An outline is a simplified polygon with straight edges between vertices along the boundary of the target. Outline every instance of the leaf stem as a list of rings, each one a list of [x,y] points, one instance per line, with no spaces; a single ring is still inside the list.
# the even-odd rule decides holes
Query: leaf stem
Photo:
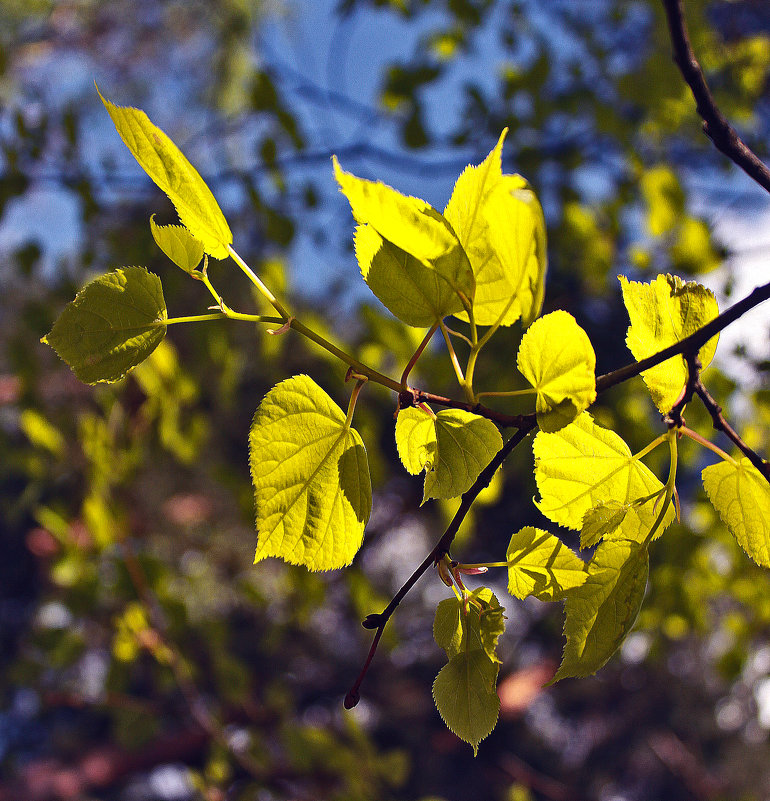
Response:
[[[169,325],[180,323],[210,321],[228,319],[235,319],[258,323],[271,323],[273,324],[281,322],[280,318],[260,315],[247,314],[239,313],[228,309],[208,314],[185,316],[170,318],[166,319],[162,324]]]
[[[407,364],[401,376],[401,391],[407,391],[407,379],[410,373],[435,333],[441,321],[437,320],[431,327],[414,353]]]
[[[508,563],[505,561],[500,561],[496,562],[474,563],[459,563],[456,567],[460,570],[487,568],[498,568],[507,567]]]
[[[722,459],[734,465],[738,464],[733,458],[723,450],[705,438],[697,432],[691,429],[686,426],[682,426],[679,431],[691,439],[697,442],[704,447],[712,451]]]
[[[282,317],[284,322],[291,316],[288,311],[273,294],[261,280],[232,247],[228,244],[227,248],[230,255],[236,263],[260,292],[276,310]]]
[[[441,319],[439,325],[447,347],[451,362],[453,367],[459,384],[463,386],[465,382],[465,377],[449,335],[449,330]],[[472,344],[469,339],[461,335],[469,344]]]
[[[348,406],[345,427],[350,428],[356,405],[359,394],[363,386],[368,380],[368,378],[364,377],[358,379],[351,395]]]
[[[654,522],[652,527],[646,536],[642,546],[647,547],[649,545],[663,521],[675,491],[675,484],[678,462],[677,434],[675,429],[671,429],[664,437],[669,441],[670,462],[669,475],[666,484],[666,494],[660,510]]]
[[[476,398],[480,399],[483,397],[511,397],[531,395],[536,394],[537,390],[531,387],[530,388],[510,391],[490,391],[477,393]]]
[[[637,461],[641,459],[669,438],[668,432],[661,435],[648,444],[647,446],[637,453],[632,456],[633,461]]]

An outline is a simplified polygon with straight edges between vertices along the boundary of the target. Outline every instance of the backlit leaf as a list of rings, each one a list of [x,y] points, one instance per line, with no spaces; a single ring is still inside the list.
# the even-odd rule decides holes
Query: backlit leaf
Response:
[[[676,276],[659,274],[650,284],[631,281],[619,275],[624,300],[630,319],[626,342],[635,359],[640,360],[650,356],[690,335],[717,316],[719,312],[714,293],[695,282],[686,283]],[[643,378],[658,409],[663,413],[669,412],[679,398],[687,379],[687,366],[684,357],[678,355],[642,373]],[[704,369],[709,365],[715,352],[718,340],[718,334],[701,347],[698,354]]]
[[[618,648],[634,624],[644,596],[649,569],[649,559],[647,549],[638,543],[625,540],[615,540],[599,544],[593,559],[588,566],[588,574],[585,584],[567,595],[565,603],[566,618],[564,632],[567,639],[562,662],[553,681],[569,677],[583,677],[594,673],[604,665]]]
[[[372,290],[394,315],[407,324],[425,327],[448,315],[461,311],[472,303],[475,291],[475,279],[468,259],[458,239],[446,219],[423,200],[403,195],[383,183],[364,180],[342,170],[335,158],[334,163],[335,175],[341,190],[350,203],[353,216],[359,224],[356,234],[356,253],[363,276]]]
[[[521,599],[533,595],[542,601],[554,601],[562,599],[567,591],[583,585],[587,576],[586,564],[555,536],[545,531],[532,527],[525,527],[512,536],[507,551],[506,558],[508,566],[508,590],[514,596]]]
[[[476,293],[473,306],[475,322],[482,325],[511,325],[522,317],[525,327],[538,315],[542,304],[546,266],[545,228],[542,211],[534,194],[520,176],[502,175],[501,155],[506,128],[495,147],[480,165],[467,167],[459,177],[444,214],[456,233],[470,261],[476,280]],[[456,315],[467,320],[467,312]]]
[[[90,383],[116,381],[149,356],[165,336],[167,315],[160,278],[141,267],[125,267],[99,277],[87,284],[65,308],[50,332],[42,341],[50,345],[83,382]]]
[[[469,593],[469,599],[466,613],[463,601],[455,597],[445,599],[438,604],[434,620],[433,632],[435,641],[445,650],[449,659],[461,652],[482,649],[492,661],[499,662],[496,653],[497,640],[504,630],[504,609],[490,589],[482,587]]]
[[[652,527],[657,511],[654,498],[638,505],[633,502],[663,491],[663,485],[641,461],[634,459],[627,445],[619,435],[597,425],[589,413],[585,412],[572,423],[555,433],[539,432],[534,441],[535,475],[541,499],[535,503],[550,520],[572,529],[582,529],[584,515],[598,505],[613,501],[630,506],[623,523],[623,536],[628,539],[642,541]],[[656,536],[675,518],[673,508],[668,509]]]
[[[594,507],[585,513],[581,529],[581,548],[589,548],[596,544],[603,538],[614,533],[624,521],[630,506],[611,500]]]
[[[152,123],[144,112],[134,108],[117,106],[99,94],[120,136],[139,164],[156,184],[170,199],[178,212],[180,220],[193,236],[203,244],[205,252],[215,258],[222,259],[228,256],[228,246],[234,241],[229,227],[212,193],[197,171],[168,136],[159,128]]]
[[[596,397],[595,384],[595,353],[588,336],[571,315],[564,311],[555,311],[535,321],[523,336],[518,353],[517,362],[519,370],[537,391],[536,410],[539,427],[545,432],[555,432],[566,425],[592,404]]]
[[[706,493],[722,519],[745,552],[760,565],[770,568],[770,484],[746,457],[741,457],[734,463],[723,461],[702,470],[702,476]]]
[[[160,226],[155,223],[153,214],[150,219],[151,232],[156,243],[168,258],[187,273],[191,273],[202,260],[204,253],[204,248],[202,243],[194,237],[190,233],[184,226],[176,225],[170,225]]]
[[[480,473],[502,446],[502,438],[496,426],[491,421],[463,410],[448,409],[440,411],[433,417],[421,409],[412,407],[400,411],[396,424],[396,440],[399,454],[406,468],[413,474],[426,470],[423,502],[431,498],[452,498],[462,495],[473,483]]]
[[[299,375],[279,383],[265,397],[256,412],[249,435],[251,472],[255,490],[258,539],[255,562],[271,556],[315,570],[329,570],[349,565],[360,546],[371,508],[371,489],[366,452],[359,434],[346,424],[346,415],[320,387],[307,376]]]

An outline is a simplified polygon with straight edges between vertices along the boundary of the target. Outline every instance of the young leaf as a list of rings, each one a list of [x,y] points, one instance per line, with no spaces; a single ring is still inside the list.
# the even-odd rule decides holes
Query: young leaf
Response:
[[[160,278],[141,267],[126,267],[101,276],[87,284],[65,308],[48,335],[41,340],[52,347],[83,382],[91,383],[116,381],[149,356],[165,336],[167,315]]]
[[[590,414],[584,411],[574,422],[555,433],[539,432],[534,441],[535,475],[541,499],[535,503],[547,517],[554,522],[572,529],[581,529],[586,512],[597,506],[614,500],[630,507],[623,522],[623,538],[642,541],[653,525],[656,516],[655,499],[631,507],[633,502],[662,491],[663,485],[640,460],[634,459],[627,445],[619,435],[595,424]],[[656,536],[674,520],[674,510],[670,507]]]
[[[584,585],[587,575],[586,563],[575,554],[555,536],[545,531],[532,527],[525,527],[511,537],[506,556],[508,566],[508,590],[514,596],[521,599],[533,595],[542,601],[552,601],[561,600],[568,591]]]
[[[490,421],[466,411],[450,409],[438,412],[434,418],[420,408],[408,408],[399,412],[396,424],[396,440],[399,454],[407,470],[413,474],[426,470],[423,502],[431,498],[453,498],[463,494],[473,483],[484,468],[503,445],[502,438],[496,426]]]
[[[491,733],[497,721],[499,701],[495,690],[499,663],[496,653],[497,640],[504,629],[504,611],[490,589],[480,588],[470,593],[466,603],[456,598],[446,599],[438,605],[434,622],[434,636],[438,644],[445,649],[449,661],[439,673],[433,685],[434,698],[438,711],[449,729],[462,739],[471,744],[476,755],[479,742]]]
[[[452,226],[469,258],[476,280],[476,293],[474,301],[474,319],[480,325],[512,325],[522,316],[525,327],[536,317],[542,304],[546,262],[544,220],[537,200],[520,176],[503,175],[501,165],[503,141],[507,133],[505,128],[495,147],[479,166],[467,166],[458,179],[444,215]],[[458,316],[467,320],[467,312]]]
[[[620,527],[629,511],[629,505],[611,500],[600,504],[587,511],[584,515],[581,530],[581,548],[589,548],[596,544],[603,538],[614,533]]]
[[[227,246],[234,241],[229,227],[212,193],[199,174],[169,137],[159,128],[152,123],[144,112],[134,108],[117,106],[99,94],[121,138],[137,161],[149,176],[174,204],[182,223],[203,245],[205,252],[215,258],[222,259],[228,256]]]
[[[476,649],[453,656],[437,675],[433,685],[433,696],[438,711],[447,727],[458,737],[472,746],[475,756],[478,752],[478,744],[493,731],[499,714],[500,702],[496,690],[498,665],[489,659],[484,650]]]
[[[371,489],[366,452],[359,434],[346,423],[346,415],[318,385],[307,376],[299,375],[279,383],[265,397],[256,412],[249,435],[251,475],[255,489],[258,540],[255,563],[267,557],[275,556],[315,571],[335,569],[348,565],[360,547],[371,508]]]
[[[594,673],[604,665],[617,649],[634,624],[643,600],[649,569],[648,550],[638,543],[625,540],[615,540],[599,544],[593,559],[588,566],[588,575],[585,584],[567,595],[565,605],[566,615],[564,632],[567,640],[561,665],[554,678],[554,682],[567,677],[583,677]]]
[[[187,273],[191,273],[199,264],[204,254],[204,248],[202,243],[194,237],[190,233],[185,227],[177,225],[160,226],[156,224],[152,215],[150,219],[151,232],[156,243],[168,258]]]
[[[704,487],[709,498],[722,519],[745,552],[758,564],[770,568],[770,484],[746,457],[741,457],[734,463],[723,461],[705,468],[702,472]]]
[[[517,359],[518,369],[537,391],[536,409],[539,428],[546,432],[555,432],[567,425],[592,404],[596,397],[595,382],[595,353],[588,336],[569,313],[562,311],[555,311],[535,321],[522,338]]]
[[[335,175],[342,192],[349,200],[354,217],[359,224],[356,236],[356,253],[363,276],[374,292],[393,314],[409,325],[430,326],[437,320],[466,308],[472,303],[475,291],[475,280],[465,252],[448,222],[423,200],[403,195],[382,183],[364,180],[342,170],[335,157],[334,162]]]
[[[654,281],[648,284],[631,281],[619,275],[624,300],[630,319],[626,342],[634,357],[641,360],[685,338],[716,317],[719,312],[716,299],[711,291],[694,282],[684,283],[678,276],[658,275]],[[643,378],[658,409],[664,414],[670,411],[680,396],[687,379],[687,366],[684,357],[678,355],[642,373]],[[703,368],[707,367],[714,355],[718,340],[718,334],[701,347],[698,354]]]

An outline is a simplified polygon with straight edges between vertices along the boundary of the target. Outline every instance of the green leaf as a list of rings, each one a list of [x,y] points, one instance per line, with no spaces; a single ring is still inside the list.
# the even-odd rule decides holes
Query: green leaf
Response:
[[[156,243],[168,258],[187,273],[191,273],[197,267],[204,255],[204,248],[202,243],[194,237],[185,227],[177,225],[160,226],[156,224],[152,215],[150,219],[151,232]]]
[[[463,410],[442,410],[434,416],[418,407],[410,407],[399,412],[396,424],[396,441],[399,454],[407,470],[413,474],[426,470],[423,502],[431,498],[453,498],[462,495],[473,483],[483,469],[503,445],[502,438],[497,428],[491,421]]]
[[[456,233],[470,261],[476,280],[476,292],[473,307],[475,323],[482,325],[511,325],[522,317],[525,327],[536,318],[542,305],[547,262],[544,219],[537,199],[521,176],[502,175],[501,156],[506,128],[495,147],[481,165],[467,167],[458,179],[444,214]],[[460,313],[458,317],[467,321],[468,313]]]
[[[614,533],[623,523],[630,507],[628,504],[622,504],[617,501],[610,500],[605,503],[599,504],[586,512],[583,518],[581,530],[581,548],[589,548],[596,544],[603,538]]]
[[[535,477],[542,500],[536,502],[539,509],[552,521],[572,529],[581,529],[587,512],[598,505],[613,501],[630,506],[623,523],[623,537],[632,540],[642,541],[655,521],[656,511],[654,498],[638,504],[633,503],[663,490],[663,485],[640,460],[634,459],[628,446],[620,436],[595,424],[590,414],[584,411],[574,422],[555,433],[539,432],[534,441]],[[656,537],[671,523],[675,513],[670,507]]]
[[[441,670],[433,683],[433,696],[438,711],[447,727],[458,737],[472,746],[475,756],[478,752],[478,744],[493,731],[499,714],[500,702],[496,690],[498,665],[490,660],[482,649],[456,654]]]
[[[441,318],[471,306],[475,291],[475,280],[467,256],[447,220],[423,200],[403,195],[382,183],[364,180],[342,170],[335,157],[334,162],[335,176],[342,192],[349,200],[354,217],[359,224],[356,234],[356,253],[363,276],[375,294],[393,314],[407,324],[426,328]]]
[[[764,567],[770,567],[770,484],[745,456],[734,462],[723,461],[705,468],[702,472],[704,487],[710,500],[722,519],[745,552],[758,564]]]
[[[255,489],[258,538],[255,563],[272,555],[313,570],[329,570],[349,565],[360,547],[371,508],[371,489],[366,452],[359,434],[346,423],[346,415],[320,387],[307,376],[299,375],[279,383],[265,397],[256,412],[249,435],[251,475]]]
[[[588,566],[588,575],[585,584],[567,595],[565,605],[566,614],[565,629],[566,643],[562,662],[554,678],[554,682],[567,677],[583,677],[594,673],[604,665],[617,649],[634,624],[643,600],[649,569],[648,550],[638,543],[625,540],[615,540],[599,544],[593,559]]]
[[[694,282],[685,283],[680,278],[670,275],[658,275],[654,281],[648,284],[630,281],[619,275],[623,297],[630,319],[626,342],[635,359],[642,360],[685,338],[715,318],[719,312],[716,299],[711,291]],[[658,409],[663,413],[668,413],[678,400],[687,380],[687,366],[684,357],[678,355],[642,373],[643,378]],[[716,349],[719,335],[715,335],[700,349],[698,354],[704,369],[710,364]]]
[[[169,137],[159,128],[152,123],[144,112],[134,108],[117,106],[99,94],[121,138],[140,165],[161,190],[167,195],[174,205],[182,223],[203,245],[205,252],[215,258],[222,259],[228,256],[228,247],[233,240],[229,226],[212,193],[199,174]]]
[[[149,356],[165,336],[167,315],[160,278],[141,267],[126,267],[101,276],[87,284],[65,308],[48,335],[41,340],[52,347],[83,382],[90,383],[116,381]]]
[[[596,397],[595,382],[595,353],[588,336],[571,315],[564,311],[556,311],[535,321],[523,336],[518,352],[517,363],[519,370],[537,391],[536,409],[539,428],[546,432],[555,432],[567,425],[592,404]]]
[[[434,636],[438,644],[445,649],[449,661],[439,673],[433,685],[434,699],[439,713],[450,730],[473,747],[475,755],[479,742],[493,730],[496,723],[500,704],[495,690],[499,664],[496,652],[497,641],[504,628],[504,610],[489,588],[480,588],[470,593],[466,603],[457,598],[446,599],[438,605],[434,622]]]
[[[521,599],[533,595],[542,601],[552,601],[561,600],[568,591],[583,585],[587,576],[586,564],[555,536],[545,531],[532,527],[525,527],[511,537],[506,556],[508,571],[508,590],[514,596]]]

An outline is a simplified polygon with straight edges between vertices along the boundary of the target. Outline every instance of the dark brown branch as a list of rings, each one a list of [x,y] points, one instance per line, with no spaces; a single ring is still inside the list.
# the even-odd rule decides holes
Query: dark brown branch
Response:
[[[770,282],[753,290],[750,294],[689,336],[649,357],[598,377],[596,387],[598,393],[602,393],[611,387],[621,383],[675,356],[699,350],[701,346],[751,309],[770,298]]]
[[[693,50],[684,17],[683,0],[662,0],[667,17],[674,59],[691,91],[696,102],[697,111],[703,120],[703,130],[715,146],[765,190],[770,192],[770,170],[743,141],[718,108],[707,84],[702,70]]]
[[[343,701],[346,708],[353,708],[360,699],[360,686],[368,670],[387,622],[403,599],[426,571],[447,554],[460,526],[480,492],[488,486],[497,470],[509,455],[537,425],[534,416],[528,424],[521,427],[506,443],[479,475],[474,483],[462,496],[460,506],[443,534],[434,547],[392,599],[385,609],[379,614],[370,615],[362,622],[365,628],[376,629],[374,638],[362,670]]]
[[[711,416],[714,428],[724,433],[741,451],[764,477],[770,483],[770,464],[762,458],[744,442],[738,433],[731,427],[722,414],[722,409],[699,380],[695,386],[695,391],[698,395]]]

